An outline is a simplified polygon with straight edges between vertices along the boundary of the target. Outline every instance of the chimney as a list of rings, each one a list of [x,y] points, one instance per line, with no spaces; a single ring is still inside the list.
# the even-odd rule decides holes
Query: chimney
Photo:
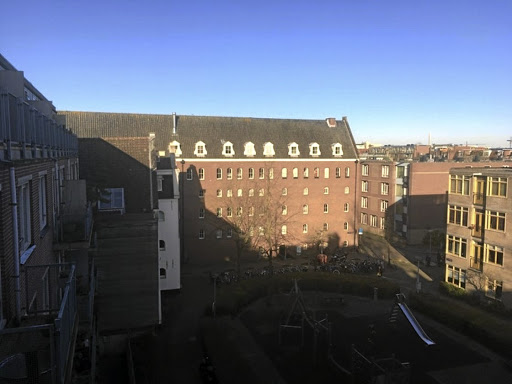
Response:
[[[332,117],[327,118],[326,120],[328,127],[332,128],[336,127],[336,118]]]
[[[172,113],[173,121],[173,135],[177,134],[176,133],[176,113],[174,112]]]

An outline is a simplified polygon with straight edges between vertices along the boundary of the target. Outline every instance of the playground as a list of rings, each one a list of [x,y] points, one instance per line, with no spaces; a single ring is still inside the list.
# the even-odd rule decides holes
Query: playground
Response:
[[[454,373],[453,381],[445,381],[452,369],[468,368],[463,370],[469,376],[474,369],[484,370],[493,362],[437,329],[431,322],[421,324],[408,307],[403,296],[399,295],[393,300],[377,300],[351,296],[329,295],[311,292],[301,292],[299,286],[292,286],[289,294],[283,294],[260,300],[242,313],[241,319],[276,367],[287,383],[308,383],[312,382],[333,383],[345,382],[362,383],[419,383],[462,382],[460,372]]]

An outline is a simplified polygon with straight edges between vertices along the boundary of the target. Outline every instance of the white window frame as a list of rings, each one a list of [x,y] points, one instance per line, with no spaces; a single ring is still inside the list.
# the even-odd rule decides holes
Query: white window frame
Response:
[[[226,175],[227,180],[232,180],[233,175],[233,171],[232,168],[227,168]]]
[[[254,180],[254,167],[253,169],[252,167],[248,169],[248,178],[252,180],[253,178]]]
[[[174,153],[176,157],[181,157],[182,154],[181,145],[178,141],[175,140],[171,142],[168,147],[169,153]]]
[[[222,168],[217,168],[216,171],[216,178],[217,180],[221,180],[222,178]]]
[[[232,157],[235,155],[235,151],[233,145],[230,141],[228,141],[223,144],[223,146],[222,155],[226,157]]]
[[[205,239],[205,233],[204,229],[199,229],[199,239]]]
[[[287,179],[287,168],[282,168],[282,179]]]
[[[18,207],[19,229],[20,251],[23,252],[29,248],[32,242],[31,218],[31,189],[30,185],[31,181],[31,177],[29,178],[23,178],[18,181],[18,193],[17,200]]]
[[[367,164],[362,164],[362,176],[369,176],[369,165]]]
[[[302,231],[304,234],[308,233],[308,224],[303,224]]]
[[[324,214],[330,213],[329,212],[329,210],[328,205],[329,204],[325,203],[324,202],[323,209]]]
[[[302,213],[305,215],[309,213],[309,206],[306,204],[304,204],[302,208]]]
[[[369,181],[365,180],[362,180],[362,184],[361,189],[362,192],[368,192],[369,190]]]
[[[350,207],[349,203],[344,203],[344,212],[349,212],[350,208]]]
[[[282,225],[281,232],[282,235],[286,235],[287,233],[287,225]]]
[[[47,226],[48,222],[48,217],[47,194],[47,175],[45,174],[39,176],[39,210],[40,230],[43,230]]]
[[[243,177],[243,169],[241,168],[237,168],[237,180],[241,180]]]
[[[254,143],[250,142],[246,142],[244,145],[244,156],[249,157],[254,157],[256,154],[255,147]]]
[[[342,146],[340,143],[335,143],[331,145],[332,151],[332,155],[335,157],[340,157],[343,155],[343,151]]]
[[[307,187],[306,186],[303,190],[303,195],[307,196],[308,194],[309,196],[309,188]]]
[[[381,195],[389,195],[389,183],[381,183]]]
[[[322,192],[326,195],[330,194],[329,193],[329,187],[324,187],[324,192]]]
[[[283,196],[286,196],[287,194],[287,188],[285,187],[283,188],[282,189],[281,195]]]
[[[348,186],[346,186],[344,192],[345,194],[349,194],[350,192],[350,187]]]
[[[309,177],[309,168],[307,167],[305,167],[303,171],[303,177],[304,179],[308,179]]]
[[[389,172],[390,168],[389,165],[382,165],[381,168],[381,177],[385,178],[389,178]]]
[[[381,212],[386,212],[389,206],[389,202],[386,200],[381,200],[380,209]]]
[[[204,219],[205,217],[205,208],[201,207],[199,209],[199,219]]]
[[[216,196],[220,198],[221,196],[222,198],[223,192],[222,194],[222,189],[217,189]]]
[[[313,157],[319,157],[321,154],[320,147],[318,143],[314,142],[309,144],[309,155]]]
[[[298,144],[294,142],[293,142],[289,144],[288,145],[288,155],[291,157],[296,157],[300,156],[300,153]]]
[[[361,208],[368,208],[368,197],[364,196],[362,196],[361,199]]]
[[[206,146],[204,142],[202,141],[200,141],[195,143],[195,147],[194,154],[196,157],[205,157],[207,154]]]
[[[205,180],[205,172],[204,168],[199,168],[198,171],[198,176],[199,180]]]
[[[340,167],[336,167],[335,170],[335,176],[336,178],[340,178],[341,176],[341,169]]]
[[[222,208],[220,207],[216,209],[216,215],[218,218],[222,218]]]
[[[263,155],[266,157],[271,157],[275,156],[274,144],[270,142],[266,142],[264,145],[263,151]]]
[[[192,167],[189,167],[186,172],[186,177],[187,181],[189,181],[193,180],[193,171]]]
[[[259,168],[259,179],[264,179],[265,177],[265,172],[264,168]]]
[[[298,168],[296,167],[295,166],[292,170],[292,176],[294,179],[298,179]]]

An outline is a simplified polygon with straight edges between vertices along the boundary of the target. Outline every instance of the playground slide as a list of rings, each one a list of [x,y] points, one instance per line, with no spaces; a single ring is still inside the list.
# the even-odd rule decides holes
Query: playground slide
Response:
[[[413,314],[405,303],[403,303],[399,302],[398,305],[412,326],[415,331],[422,340],[428,345],[434,345],[435,343],[426,333],[421,326]]]

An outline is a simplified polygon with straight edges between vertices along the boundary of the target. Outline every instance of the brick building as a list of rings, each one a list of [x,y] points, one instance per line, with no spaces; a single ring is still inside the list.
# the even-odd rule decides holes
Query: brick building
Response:
[[[445,281],[465,290],[479,293],[491,300],[501,301],[507,306],[512,305],[512,296],[510,286],[512,282],[512,271],[507,259],[512,251],[512,236],[508,229],[512,224],[512,203],[510,191],[510,184],[512,180],[512,170],[508,168],[467,167],[450,169],[446,230],[446,270]]]
[[[183,259],[197,258],[207,260],[222,259],[233,253],[234,244],[228,227],[230,210],[236,215],[236,206],[229,207],[229,199],[248,197],[254,198],[254,207],[258,206],[259,189],[264,189],[284,202],[281,207],[287,222],[279,227],[282,232],[282,251],[292,254],[300,253],[317,241],[319,233],[330,238],[331,247],[354,244],[356,240],[355,221],[357,161],[357,152],[347,119],[305,120],[163,115],[147,115],[80,112],[61,112],[67,124],[81,138],[109,140],[113,137],[146,137],[153,132],[155,152],[162,154],[174,153],[182,176],[180,180],[183,209]],[[127,213],[139,208],[126,202]],[[126,149],[126,154],[130,155],[132,150]]]

